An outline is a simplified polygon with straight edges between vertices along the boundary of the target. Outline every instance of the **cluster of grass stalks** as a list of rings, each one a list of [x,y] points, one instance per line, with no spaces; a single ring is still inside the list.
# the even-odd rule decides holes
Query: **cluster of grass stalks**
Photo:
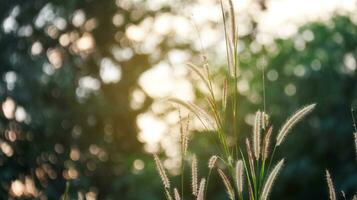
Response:
[[[228,71],[222,89],[223,93],[222,100],[218,101],[213,90],[208,61],[204,58],[202,66],[197,66],[193,64],[188,64],[189,68],[198,75],[208,89],[209,94],[205,97],[209,110],[206,110],[196,104],[189,102],[184,102],[178,99],[170,99],[170,101],[178,104],[189,110],[193,115],[199,119],[204,128],[216,136],[219,151],[209,159],[208,166],[208,174],[203,177],[198,177],[197,160],[195,154],[191,160],[191,179],[192,186],[191,197],[198,200],[202,200],[207,199],[206,194],[209,181],[212,172],[217,170],[218,174],[221,178],[229,199],[234,200],[241,200],[245,199],[256,200],[267,200],[280,171],[283,167],[284,163],[284,159],[279,159],[276,163],[275,153],[283,143],[291,129],[303,118],[314,109],[315,104],[311,104],[303,107],[290,116],[275,135],[273,127],[269,122],[269,117],[265,110],[265,102],[263,111],[256,111],[252,133],[252,137],[246,138],[245,143],[245,147],[238,146],[237,119],[237,81],[239,76],[238,55],[238,32],[233,4],[231,0],[220,0],[221,4],[225,34]],[[180,200],[186,197],[183,192],[185,161],[187,156],[188,140],[188,131],[182,121],[181,122],[181,188],[180,189],[171,186],[169,179],[161,162],[158,156],[154,155],[155,162],[164,187],[166,199],[171,200]],[[230,134],[235,140],[231,146],[227,139]],[[222,167],[218,168],[215,162],[222,162]]]

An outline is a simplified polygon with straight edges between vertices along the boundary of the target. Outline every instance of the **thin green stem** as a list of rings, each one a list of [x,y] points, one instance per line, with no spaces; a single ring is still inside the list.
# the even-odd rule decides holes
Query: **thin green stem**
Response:
[[[234,85],[233,89],[234,87],[233,100],[233,134],[235,138],[235,142],[239,141],[238,140],[237,127],[237,76],[235,76],[234,79]],[[235,145],[236,147],[236,152],[237,150],[237,146],[239,145]]]
[[[210,178],[211,173],[212,169],[210,169],[207,176],[207,181],[206,188],[204,193],[204,197],[206,197],[207,192]]]
[[[184,160],[183,155],[182,153],[181,166],[181,196],[183,200],[184,197]]]
[[[256,197],[258,198],[260,192],[259,190],[261,185],[260,180],[261,167],[260,169],[261,166],[259,161],[261,160],[257,160],[257,171],[256,175],[257,173],[256,188]]]
[[[276,144],[273,150],[272,157],[271,155],[270,161],[268,166],[268,170],[269,172],[272,164],[272,162],[274,158],[275,152],[277,147]]]
[[[235,140],[236,143],[238,141],[237,126],[237,114],[238,94],[238,90],[237,86],[238,80],[237,74],[239,65],[238,60],[238,35],[235,35],[233,36],[237,38],[234,38],[234,86],[233,101],[233,122],[234,120],[233,127],[234,125],[233,129]],[[236,151],[238,151],[237,148],[237,144],[236,147]],[[234,31],[236,31],[235,29]]]
[[[354,110],[355,109],[351,108],[351,112],[353,123],[353,127],[354,125],[355,132],[357,132],[357,128],[355,119],[354,114]]]
[[[252,175],[249,174],[249,172],[246,162],[245,158],[242,151],[240,150],[242,149],[239,149],[241,156],[241,157],[243,161],[244,166],[247,179],[248,183],[248,186],[252,186],[252,181],[251,183],[252,179],[251,181],[252,178]],[[254,200],[254,198],[255,200],[254,195],[249,199]]]
[[[265,173],[265,160],[263,160],[262,163],[262,165],[260,173],[260,182],[262,185],[264,177]]]

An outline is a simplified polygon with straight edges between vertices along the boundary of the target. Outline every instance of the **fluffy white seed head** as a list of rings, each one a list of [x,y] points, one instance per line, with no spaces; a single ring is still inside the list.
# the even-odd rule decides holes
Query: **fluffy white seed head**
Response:
[[[211,156],[210,160],[209,158],[208,167],[209,169],[213,169],[216,163],[218,157],[216,155],[212,155],[214,156]]]
[[[276,146],[279,146],[284,140],[286,136],[293,126],[295,126],[298,122],[315,108],[316,104],[311,104],[300,109],[287,120],[282,127],[279,132],[277,138]]]
[[[253,143],[254,153],[256,160],[259,160],[260,154],[260,149],[261,141],[260,143],[261,134],[262,120],[261,115],[263,114],[259,111],[258,110],[255,116],[254,126],[253,135]]]
[[[154,158],[157,170],[159,174],[163,184],[165,188],[169,189],[170,187],[170,183],[165,171],[165,169],[162,164],[160,160],[156,154],[154,154]]]
[[[269,152],[270,143],[273,127],[271,126],[267,131],[267,132],[264,138],[262,153],[262,158],[264,161],[268,158]]]
[[[223,182],[226,189],[228,195],[231,200],[234,200],[235,198],[234,190],[229,180],[225,174],[221,169],[218,169],[218,172]]]
[[[172,196],[171,196],[170,192],[166,187],[165,192],[167,200],[173,200]]]
[[[243,177],[244,171],[243,171],[244,169],[243,162],[242,160],[238,160],[236,164],[236,173],[235,171],[236,178],[235,176],[236,182],[236,186],[239,193],[242,193],[243,191],[243,179],[244,181]]]
[[[175,103],[184,107],[193,113],[207,130],[215,130],[217,129],[217,125],[213,117],[209,114],[206,111],[195,104],[191,102],[186,102],[176,98],[171,98],[167,100],[173,103]]]
[[[198,188],[198,178],[197,159],[195,155],[194,155],[192,159],[192,164],[191,168],[192,172],[192,194],[195,196],[197,196]]]
[[[181,198],[177,188],[175,188],[174,191],[174,196],[175,200],[181,200]]]
[[[254,161],[253,154],[251,149],[250,142],[248,138],[246,138],[246,147],[248,156],[248,160],[250,168],[250,169],[252,173],[253,178],[255,178],[255,172]]]
[[[183,121],[180,110],[179,109],[179,114],[180,130],[180,137],[181,147],[182,155],[185,156],[187,152],[189,137],[189,115],[188,117],[188,121],[187,119],[186,124]],[[184,125],[186,125],[187,126],[185,128]]]
[[[204,200],[205,187],[206,181],[203,177],[200,182],[199,190],[198,191],[197,200]]]
[[[329,199],[332,200],[336,200],[336,195],[335,190],[331,176],[328,170],[326,170],[326,179],[329,191]]]
[[[261,123],[262,129],[266,130],[265,129],[269,126],[269,115],[264,112],[262,112],[261,115]]]
[[[274,168],[268,177],[266,182],[265,182],[261,196],[260,200],[267,200],[270,193],[270,192],[275,180],[276,180],[278,174],[284,163],[284,159],[282,159]]]

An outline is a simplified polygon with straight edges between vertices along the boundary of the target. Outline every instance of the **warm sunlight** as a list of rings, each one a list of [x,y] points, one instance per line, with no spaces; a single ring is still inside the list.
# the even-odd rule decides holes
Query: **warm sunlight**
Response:
[[[63,0],[59,1],[28,0],[24,1],[0,1],[0,199],[19,200],[25,199],[48,200],[52,199],[67,200],[242,200],[302,199],[357,200],[357,172],[356,168],[357,140],[357,0],[104,0]]]

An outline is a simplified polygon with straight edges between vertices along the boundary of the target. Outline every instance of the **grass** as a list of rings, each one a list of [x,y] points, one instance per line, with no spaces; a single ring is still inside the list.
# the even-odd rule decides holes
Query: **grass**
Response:
[[[194,199],[200,200],[207,199],[206,195],[207,189],[212,171],[216,169],[221,179],[230,200],[242,200],[246,199],[255,200],[267,200],[280,171],[282,170],[284,163],[284,159],[280,159],[276,163],[275,153],[283,143],[291,129],[302,119],[315,108],[316,104],[311,104],[303,107],[290,116],[281,127],[277,134],[275,140],[273,140],[273,128],[269,121],[269,116],[265,111],[265,100],[264,100],[264,111],[257,111],[255,117],[252,138],[245,138],[246,149],[238,145],[237,120],[237,107],[238,103],[237,96],[237,82],[239,77],[238,52],[238,32],[233,4],[231,0],[220,0],[221,4],[226,45],[228,71],[226,75],[222,90],[223,91],[222,102],[218,101],[212,87],[212,80],[209,70],[209,64],[205,58],[201,67],[191,63],[187,65],[203,82],[210,93],[205,97],[209,110],[206,110],[191,102],[185,102],[178,99],[170,99],[169,101],[176,103],[189,110],[193,115],[199,119],[205,129],[215,134],[219,150],[216,155],[212,156],[208,163],[209,173],[205,176],[198,178],[197,159],[194,155],[191,162],[191,176],[192,190],[190,196]],[[181,193],[178,188],[172,187],[160,160],[157,155],[154,155],[157,168],[163,183],[166,199],[171,200],[171,199],[180,200],[187,196],[183,190],[185,181],[184,178],[184,167],[187,154],[188,144],[188,129],[184,130],[184,124],[180,119],[181,129]],[[234,136],[235,140],[233,145],[228,145],[228,135]],[[224,167],[220,168],[216,167],[216,162],[221,162]],[[264,72],[263,73],[263,95],[265,99]]]

